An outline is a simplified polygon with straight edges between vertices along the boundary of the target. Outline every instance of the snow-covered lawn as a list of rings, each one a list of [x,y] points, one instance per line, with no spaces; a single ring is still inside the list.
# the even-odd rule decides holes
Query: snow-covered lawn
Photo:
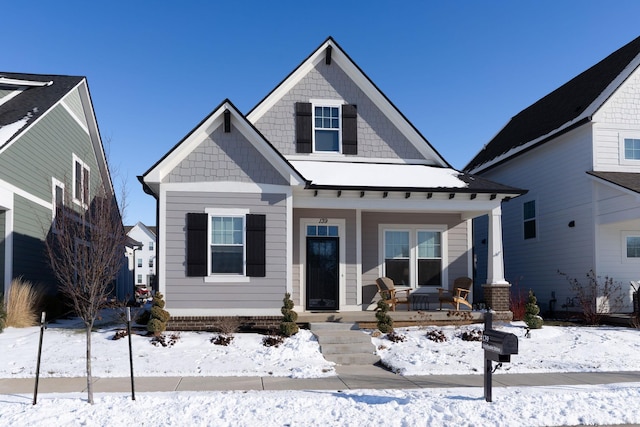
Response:
[[[201,426],[214,425],[254,426],[365,425],[383,424],[392,426],[441,425],[510,425],[517,426],[640,423],[640,412],[631,409],[640,398],[640,383],[626,383],[601,386],[494,387],[492,404],[485,402],[482,388],[403,390],[191,392],[141,393],[131,402],[129,394],[97,394],[95,405],[88,405],[83,394],[41,394],[35,407],[28,395],[0,395],[0,425],[114,426],[145,425]],[[179,333],[180,337],[173,347],[153,346],[148,337],[133,336],[135,376],[282,376],[309,378],[335,375],[334,365],[324,360],[312,335],[304,330],[277,348],[263,346],[261,334],[237,334],[229,347],[211,344],[212,333]],[[495,375],[530,372],[571,372],[640,370],[640,330],[610,327],[566,327],[546,326],[525,338],[522,323],[502,325],[502,330],[519,335],[519,353]],[[383,336],[371,338],[384,362],[402,375],[482,374],[483,358],[480,342],[462,340],[459,335],[482,326],[473,325],[461,327],[400,328],[396,331],[407,339],[394,344]],[[41,372],[42,377],[84,376],[84,332],[61,325],[50,325],[44,336]],[[0,378],[34,377],[40,328],[8,329],[0,335]],[[114,329],[100,329],[93,334],[94,376],[99,377],[128,377],[128,339],[112,340]],[[427,338],[434,331],[442,331],[447,341],[436,342]]]

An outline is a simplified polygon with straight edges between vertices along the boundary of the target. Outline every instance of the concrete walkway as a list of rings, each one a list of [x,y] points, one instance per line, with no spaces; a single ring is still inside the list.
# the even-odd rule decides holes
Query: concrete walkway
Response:
[[[427,388],[484,387],[484,375],[449,375],[405,376],[397,375],[375,366],[337,366],[337,376],[324,378],[300,379],[281,377],[145,377],[135,378],[135,392],[251,390],[336,390],[359,389],[406,389]],[[509,373],[497,373],[492,376],[493,387],[523,386],[591,385],[624,382],[640,382],[640,370],[631,372],[559,373],[517,374]],[[86,392],[86,378],[40,378],[38,393]],[[107,392],[124,393],[131,393],[131,381],[129,377],[117,378],[94,378],[94,392],[99,393]],[[2,378],[0,382],[0,394],[32,394],[34,390],[35,378]]]

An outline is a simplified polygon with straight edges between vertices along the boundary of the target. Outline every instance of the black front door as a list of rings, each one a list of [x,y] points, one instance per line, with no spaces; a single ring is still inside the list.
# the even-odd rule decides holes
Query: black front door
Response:
[[[338,237],[307,237],[306,285],[307,305],[307,310],[336,310],[339,308],[338,303],[338,293],[339,285],[338,276],[339,272]]]

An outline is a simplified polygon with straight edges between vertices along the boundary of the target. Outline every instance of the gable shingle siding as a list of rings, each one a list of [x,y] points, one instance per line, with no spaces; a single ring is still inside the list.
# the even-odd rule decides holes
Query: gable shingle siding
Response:
[[[357,153],[359,157],[402,159],[422,159],[423,157],[407,139],[339,67],[322,62],[309,72],[306,76],[255,123],[256,128],[285,156],[296,154],[295,102],[307,102],[311,99],[343,100],[347,103],[357,105]]]

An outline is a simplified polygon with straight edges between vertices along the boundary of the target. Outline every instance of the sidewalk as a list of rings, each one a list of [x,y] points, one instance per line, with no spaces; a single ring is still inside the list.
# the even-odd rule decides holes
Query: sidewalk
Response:
[[[251,390],[334,390],[359,389],[402,389],[468,387],[484,387],[484,375],[447,375],[405,376],[397,375],[375,366],[337,366],[337,376],[324,378],[300,379],[280,377],[143,377],[135,378],[135,392],[142,392]],[[591,385],[624,382],[640,382],[640,371],[628,372],[598,372],[521,374],[497,373],[492,375],[492,387],[521,386]],[[86,392],[86,379],[81,377],[75,378],[40,378],[38,393]],[[131,380],[128,376],[116,378],[94,378],[94,393],[131,393]],[[0,383],[0,394],[26,394],[34,392],[35,378],[1,378]]]

